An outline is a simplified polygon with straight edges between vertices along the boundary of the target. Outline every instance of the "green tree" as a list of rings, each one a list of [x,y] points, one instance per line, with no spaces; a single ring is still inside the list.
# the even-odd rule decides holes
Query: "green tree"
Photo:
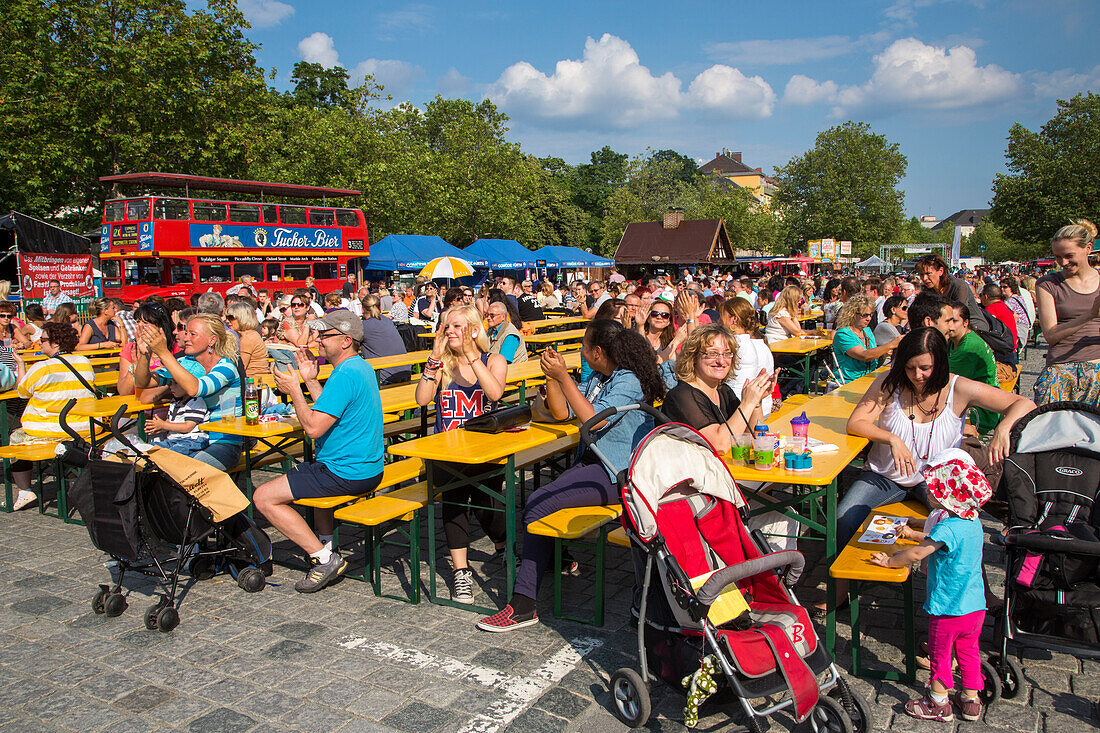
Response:
[[[700,168],[694,159],[670,149],[665,149],[653,153],[650,157],[650,161],[657,163],[667,161],[671,161],[679,164],[679,179],[685,183],[693,183],[695,178]]]
[[[269,100],[262,72],[253,58],[255,46],[242,35],[247,24],[233,0],[210,0],[207,8],[189,12],[182,0],[7,0],[0,11],[0,192],[6,206],[49,218],[66,211],[69,226],[90,227],[98,220],[101,203],[109,192],[99,181],[100,176],[145,170],[171,170],[197,174],[235,176],[245,172],[253,126]]]
[[[1011,238],[1029,246],[1029,251],[1043,251],[1057,229],[1075,219],[1083,217],[1100,222],[1100,180],[1097,175],[1100,165],[1100,95],[1089,92],[1077,95],[1068,101],[1058,100],[1058,113],[1035,133],[1016,123],[1009,131],[1006,163],[1010,173],[996,175],[993,184],[992,210],[989,218]]]
[[[772,202],[784,224],[787,242],[803,244],[809,240],[827,237],[859,243],[882,243],[895,241],[903,222],[903,192],[897,187],[907,168],[907,162],[898,145],[873,132],[868,124],[849,121],[818,134],[814,147],[801,156],[797,156],[775,171],[778,188]]]
[[[348,86],[348,72],[340,66],[326,68],[320,64],[301,61],[295,64],[291,79],[295,86],[293,90],[287,94],[288,101],[297,106],[320,108],[340,107],[350,111],[354,108],[353,96]]]

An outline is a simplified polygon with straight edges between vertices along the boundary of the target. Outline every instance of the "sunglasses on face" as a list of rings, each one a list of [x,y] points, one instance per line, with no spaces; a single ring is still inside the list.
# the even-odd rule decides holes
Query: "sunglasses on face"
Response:
[[[668,319],[672,316],[670,312],[654,311],[649,315],[653,318],[664,319]]]
[[[304,303],[298,302],[294,302],[296,303],[291,303],[291,307],[304,307],[305,305]]]
[[[872,317],[873,313],[863,313],[862,315],[861,313],[861,318],[868,319]]]

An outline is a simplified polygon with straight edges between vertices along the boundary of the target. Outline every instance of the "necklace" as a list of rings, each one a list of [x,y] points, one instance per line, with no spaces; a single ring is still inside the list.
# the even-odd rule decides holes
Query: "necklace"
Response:
[[[920,455],[921,460],[926,461],[928,460],[934,432],[934,425],[940,411],[938,405],[940,392],[936,392],[936,397],[931,410],[927,410],[916,400],[910,405],[908,417],[910,421],[912,441],[913,446]],[[928,423],[929,427],[927,442],[922,453],[917,441],[914,405],[922,412],[926,415],[932,416],[932,420]]]

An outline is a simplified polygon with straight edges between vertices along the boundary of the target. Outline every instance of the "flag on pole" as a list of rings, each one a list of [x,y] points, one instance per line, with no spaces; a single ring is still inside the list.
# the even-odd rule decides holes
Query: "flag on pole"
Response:
[[[951,266],[952,270],[956,269],[959,265],[960,257],[961,238],[962,234],[962,227],[957,225],[954,230],[954,235],[951,253]]]

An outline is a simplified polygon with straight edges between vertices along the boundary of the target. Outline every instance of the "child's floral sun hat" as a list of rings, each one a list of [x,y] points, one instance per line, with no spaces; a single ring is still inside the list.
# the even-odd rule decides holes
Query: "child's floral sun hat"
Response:
[[[928,487],[928,494],[948,511],[964,519],[972,520],[978,518],[978,509],[992,497],[993,491],[985,475],[964,451],[957,449],[950,449],[935,456],[928,467],[922,472]]]

